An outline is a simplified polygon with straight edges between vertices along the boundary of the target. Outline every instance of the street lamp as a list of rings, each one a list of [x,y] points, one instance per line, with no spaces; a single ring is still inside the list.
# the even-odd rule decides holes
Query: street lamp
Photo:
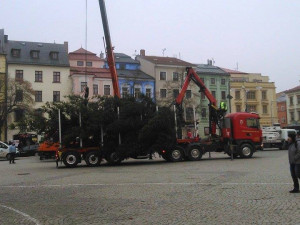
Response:
[[[278,102],[274,100],[271,100],[271,105],[270,103],[271,109],[271,126],[273,126],[273,102]]]
[[[248,90],[246,90],[245,86],[240,87],[244,90],[245,94],[245,112],[248,112],[248,108],[247,101],[248,100],[247,97]]]

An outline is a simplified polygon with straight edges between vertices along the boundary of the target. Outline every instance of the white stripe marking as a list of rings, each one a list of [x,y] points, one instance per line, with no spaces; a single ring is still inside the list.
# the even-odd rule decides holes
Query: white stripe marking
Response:
[[[37,225],[38,225],[42,224],[36,219],[27,214],[20,211],[11,207],[3,205],[0,204],[0,207],[2,207],[10,210],[15,212],[15,213],[19,214],[23,216],[27,219],[31,221]]]
[[[195,183],[187,183],[189,182],[183,183],[177,183],[171,182],[169,183],[126,183],[106,184],[102,183],[90,184],[59,184],[31,185],[6,185],[0,186],[0,188],[31,188],[50,187],[48,188],[55,187],[71,187],[90,186],[136,186],[165,185],[212,185],[216,186],[221,185],[236,185],[234,186],[241,185],[289,185],[292,183]]]

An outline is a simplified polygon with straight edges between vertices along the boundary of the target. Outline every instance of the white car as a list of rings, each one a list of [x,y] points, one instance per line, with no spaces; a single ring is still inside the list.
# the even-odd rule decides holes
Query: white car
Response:
[[[7,158],[9,161],[9,145],[8,145],[5,143],[0,141],[0,158]],[[16,151],[16,156],[20,155],[19,154],[18,148]]]

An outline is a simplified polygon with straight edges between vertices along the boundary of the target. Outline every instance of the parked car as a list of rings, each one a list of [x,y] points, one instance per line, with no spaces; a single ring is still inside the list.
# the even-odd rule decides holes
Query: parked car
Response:
[[[28,133],[24,133],[22,134],[18,134],[13,136],[13,140],[16,145],[16,148],[17,146],[19,150],[21,155],[31,155],[33,156],[37,152],[39,144],[38,145],[37,135],[35,134]]]
[[[9,145],[5,143],[0,141],[0,158],[6,158],[8,161],[10,157],[9,149]],[[19,156],[19,152],[17,148],[16,151],[16,156]]]

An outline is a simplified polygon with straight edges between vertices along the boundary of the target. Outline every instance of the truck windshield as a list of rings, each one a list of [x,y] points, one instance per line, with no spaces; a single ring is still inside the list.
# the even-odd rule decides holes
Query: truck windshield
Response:
[[[255,128],[259,129],[260,127],[259,119],[253,118],[249,118],[247,119],[246,120],[247,126],[250,128]]]

